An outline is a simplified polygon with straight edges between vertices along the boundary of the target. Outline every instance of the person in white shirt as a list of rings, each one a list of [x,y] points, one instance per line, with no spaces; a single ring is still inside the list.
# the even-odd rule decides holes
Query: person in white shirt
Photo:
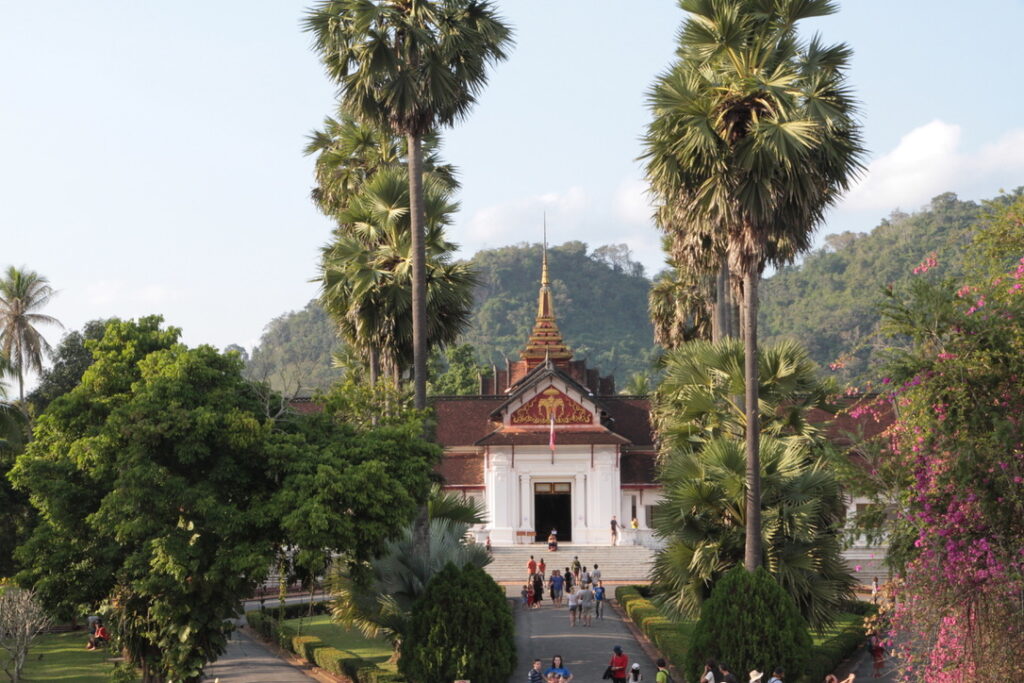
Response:
[[[582,620],[585,627],[592,626],[592,621],[594,610],[594,594],[588,584],[583,584],[584,587],[580,590],[577,598],[579,615]]]
[[[577,618],[578,597],[578,592],[572,591],[567,591],[567,599],[568,605],[570,626],[576,626]]]

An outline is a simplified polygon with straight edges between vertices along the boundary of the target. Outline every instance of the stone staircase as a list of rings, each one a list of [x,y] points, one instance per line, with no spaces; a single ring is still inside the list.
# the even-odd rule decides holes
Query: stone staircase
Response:
[[[603,546],[574,545],[570,543],[560,543],[558,551],[549,552],[544,544],[494,547],[492,551],[493,561],[485,568],[498,583],[506,586],[523,585],[527,576],[527,564],[531,554],[539,562],[542,557],[547,565],[548,574],[555,568],[563,570],[570,567],[574,557],[578,556],[582,564],[592,570],[595,563],[600,567],[603,582],[606,586],[650,582],[648,577],[655,553],[646,547],[626,545],[617,547]]]

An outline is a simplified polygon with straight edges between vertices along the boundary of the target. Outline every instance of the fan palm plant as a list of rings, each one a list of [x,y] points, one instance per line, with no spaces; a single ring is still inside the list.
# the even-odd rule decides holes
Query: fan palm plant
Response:
[[[680,613],[694,618],[720,575],[744,561],[747,530],[746,500],[748,488],[745,453],[746,415],[734,397],[744,394],[744,349],[737,339],[717,343],[691,342],[665,355],[663,380],[656,393],[653,412],[660,439],[664,499],[657,509],[656,528],[667,544],[657,557],[653,576],[663,600]],[[793,596],[805,617],[817,629],[828,625],[842,602],[850,597],[854,582],[840,555],[844,508],[839,486],[828,468],[827,441],[819,426],[807,419],[811,409],[835,411],[828,401],[831,386],[818,380],[816,367],[800,344],[788,341],[766,347],[759,356],[759,436],[762,524],[759,529],[766,567]]]
[[[42,372],[43,356],[51,353],[51,346],[38,330],[37,326],[50,324],[63,327],[55,317],[36,312],[49,302],[54,292],[47,279],[35,272],[10,266],[0,281],[0,351],[9,361],[13,374],[17,375],[19,390],[19,400],[24,401],[24,380],[26,371]]]
[[[752,571],[761,563],[759,499],[757,313],[759,277],[766,264],[785,262],[811,246],[810,236],[826,210],[846,190],[861,167],[863,153],[855,116],[855,104],[844,78],[851,51],[845,46],[800,41],[795,28],[801,20],[833,14],[838,6],[830,0],[682,0],[681,7],[690,14],[680,34],[679,62],[658,80],[648,96],[654,117],[647,134],[647,175],[657,198],[685,219],[674,225],[692,243],[703,243],[726,254],[730,271],[741,280],[745,372],[752,380],[745,384],[748,489],[745,565]]]
[[[466,116],[487,81],[487,67],[505,58],[512,31],[505,25],[488,0],[322,0],[308,13],[305,23],[329,75],[340,87],[341,106],[357,118],[407,137],[410,227],[412,238],[412,312],[415,408],[426,407],[427,315],[428,298],[426,270],[423,137]]]

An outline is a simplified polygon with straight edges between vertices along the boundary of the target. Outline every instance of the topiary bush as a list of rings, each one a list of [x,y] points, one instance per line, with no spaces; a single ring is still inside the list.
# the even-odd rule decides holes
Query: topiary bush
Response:
[[[788,680],[796,680],[804,670],[812,644],[806,623],[799,613],[796,605],[787,593],[763,567],[752,573],[740,566],[731,570],[720,579],[702,606],[700,619],[694,628],[685,662],[685,670],[688,680],[698,680],[707,659],[729,662],[735,671],[744,672],[754,669],[769,672],[780,666],[786,671]]]
[[[512,613],[504,592],[485,571],[470,564],[461,569],[449,562],[426,586],[423,594],[413,605],[410,625],[402,645],[399,665],[401,673],[411,681],[436,682],[464,679],[475,681],[505,681],[513,673],[516,663]]]

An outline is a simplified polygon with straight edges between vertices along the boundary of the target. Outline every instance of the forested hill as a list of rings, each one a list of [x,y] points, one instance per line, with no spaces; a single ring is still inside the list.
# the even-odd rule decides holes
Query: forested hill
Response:
[[[583,242],[569,242],[559,246],[549,247],[549,270],[558,326],[576,358],[585,358],[604,375],[613,374],[619,387],[624,386],[632,373],[647,369],[654,354],[653,330],[647,311],[647,295],[650,285],[640,264],[633,261],[626,245],[603,246],[590,252]],[[522,244],[479,252],[471,259],[480,277],[472,323],[463,338],[472,345],[483,362],[503,366],[506,357],[517,360],[535,320],[541,273],[542,250],[540,245]]]
[[[549,248],[549,267],[559,328],[578,359],[585,357],[605,375],[614,373],[619,387],[624,386],[632,373],[648,368],[654,352],[653,330],[647,316],[647,294],[650,284],[640,264],[633,261],[626,245],[603,246],[590,252],[583,242],[572,242]],[[523,244],[478,252],[471,260],[478,272],[481,283],[477,291],[471,324],[461,341],[472,345],[481,363],[504,365],[506,356],[516,361],[535,320],[541,272],[541,246]],[[282,314],[268,324],[248,364],[249,375],[289,394],[307,394],[326,388],[342,374],[331,366],[331,353],[340,345],[324,312],[314,299],[302,310]]]
[[[763,342],[786,336],[797,339],[807,346],[813,358],[824,368],[837,361],[846,366],[839,371],[844,379],[870,379],[872,362],[882,341],[873,336],[879,322],[878,305],[883,298],[883,288],[889,284],[898,286],[913,276],[912,270],[932,253],[936,254],[943,276],[958,276],[962,271],[963,248],[984,211],[981,205],[970,201],[960,201],[954,193],[945,193],[934,198],[928,206],[916,213],[908,214],[897,211],[868,233],[848,232],[827,236],[824,248],[809,254],[797,265],[786,267],[764,281],[761,288],[760,335]]]

